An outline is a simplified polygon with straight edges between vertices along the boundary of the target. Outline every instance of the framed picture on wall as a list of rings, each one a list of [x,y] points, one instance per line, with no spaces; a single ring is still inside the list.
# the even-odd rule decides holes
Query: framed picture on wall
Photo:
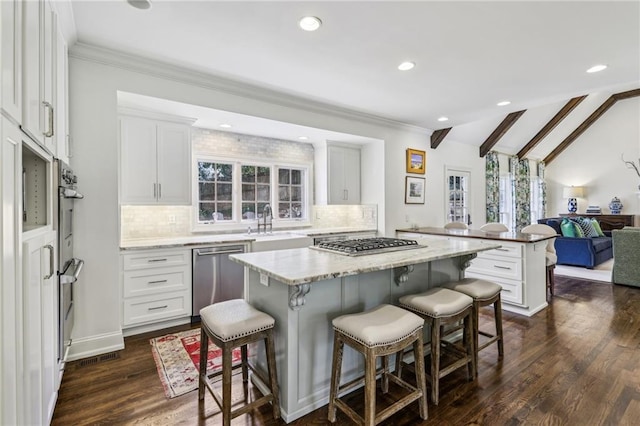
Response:
[[[408,148],[406,152],[406,172],[409,173],[421,174],[425,174],[426,166],[426,155],[425,151],[417,150]]]
[[[406,176],[405,187],[405,204],[425,204],[425,186],[426,180],[425,178],[417,177]]]

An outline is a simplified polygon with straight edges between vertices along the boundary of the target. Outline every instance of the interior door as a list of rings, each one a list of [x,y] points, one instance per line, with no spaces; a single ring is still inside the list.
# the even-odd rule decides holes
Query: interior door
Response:
[[[445,216],[447,222],[462,222],[471,225],[470,208],[470,171],[447,167],[445,183],[446,187],[445,194],[445,203],[446,209]]]

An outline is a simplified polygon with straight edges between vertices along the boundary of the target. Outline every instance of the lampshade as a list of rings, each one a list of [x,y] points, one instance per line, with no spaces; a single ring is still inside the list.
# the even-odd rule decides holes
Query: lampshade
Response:
[[[582,198],[584,195],[584,188],[579,186],[573,186],[569,187],[564,187],[563,192],[563,198]]]

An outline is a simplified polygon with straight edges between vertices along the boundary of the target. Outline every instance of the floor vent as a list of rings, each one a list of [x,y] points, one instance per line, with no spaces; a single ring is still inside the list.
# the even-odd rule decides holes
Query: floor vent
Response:
[[[118,351],[109,353],[81,360],[77,365],[78,368],[97,364],[101,362],[118,359],[120,357]]]

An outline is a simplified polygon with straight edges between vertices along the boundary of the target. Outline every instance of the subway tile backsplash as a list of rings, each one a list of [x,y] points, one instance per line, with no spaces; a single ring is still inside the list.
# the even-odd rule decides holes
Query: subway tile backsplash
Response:
[[[194,235],[191,231],[191,224],[192,206],[122,205],[121,210],[121,241],[165,237],[180,237]],[[377,205],[318,205],[312,207],[312,215],[311,220],[314,228],[339,228],[343,227],[377,229]],[[243,225],[239,225],[238,233],[245,229]]]

